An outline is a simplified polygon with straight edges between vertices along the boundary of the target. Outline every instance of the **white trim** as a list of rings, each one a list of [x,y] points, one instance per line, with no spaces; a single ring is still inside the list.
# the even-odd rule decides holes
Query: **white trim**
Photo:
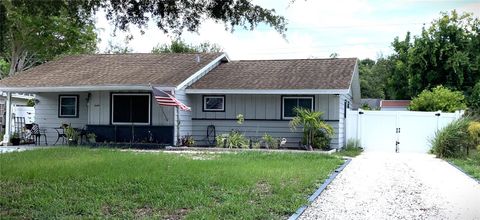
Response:
[[[58,117],[75,117],[73,118],[79,117],[78,113],[79,105],[78,107],[79,102],[78,97],[79,99],[78,95],[59,95],[59,108]],[[74,108],[75,110],[75,114],[73,115],[63,115],[62,112],[62,99],[64,98],[74,98],[75,100]]]
[[[182,89],[192,84],[197,80],[203,76],[204,74],[210,70],[223,59],[225,59],[229,60],[226,55],[226,54],[223,53],[218,57],[196,72],[188,77],[188,78],[179,84],[175,89],[178,90]]]
[[[283,96],[282,99],[282,104],[281,102],[282,108],[282,116],[281,114],[282,119],[291,119],[294,117],[285,117],[284,112],[285,107],[284,100],[287,99],[311,99],[311,111],[315,110],[314,109],[314,97],[308,96]],[[297,107],[298,105],[298,100],[297,102]]]
[[[111,122],[112,125],[150,125],[151,121],[151,109],[152,101],[151,94],[149,93],[112,93],[111,96],[111,105],[112,111],[110,112]],[[114,122],[113,114],[114,112],[114,96],[147,96],[149,97],[148,108],[148,121],[147,123],[129,122]]]
[[[275,94],[296,95],[319,94],[345,94],[349,93],[349,89],[284,89],[286,90],[278,89],[273,90],[269,89],[264,90],[262,89],[186,89],[186,94]]]
[[[106,91],[117,90],[119,91],[132,90],[151,91],[151,85],[99,85],[100,86],[63,86],[41,87],[9,87],[1,88],[1,91],[8,92],[73,92],[94,91]],[[157,88],[163,90],[173,90],[175,87],[165,87],[152,85]]]
[[[225,97],[223,96],[219,96],[212,95],[208,96],[203,96],[203,104],[202,111],[207,112],[221,112],[225,111]],[[221,98],[222,100],[222,108],[220,109],[208,109],[206,108],[207,104],[206,99],[209,98]]]

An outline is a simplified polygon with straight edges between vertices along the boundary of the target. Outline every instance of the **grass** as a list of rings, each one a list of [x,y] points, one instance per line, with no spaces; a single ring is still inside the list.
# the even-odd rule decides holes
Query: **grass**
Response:
[[[468,157],[460,158],[449,159],[449,161],[459,167],[465,172],[472,176],[478,180],[480,180],[480,151],[475,151],[473,150]]]
[[[348,157],[355,157],[359,155],[363,152],[363,149],[358,147],[347,147],[339,151],[333,154],[341,157],[345,156]]]
[[[235,218],[250,219],[278,219],[291,215],[299,207],[307,202],[307,198],[343,161],[335,156],[307,153],[274,153],[248,152],[224,154],[202,154],[198,155],[155,153],[139,153],[105,149],[69,148],[55,148],[4,154],[0,155],[0,219],[19,218],[114,218],[227,219]]]

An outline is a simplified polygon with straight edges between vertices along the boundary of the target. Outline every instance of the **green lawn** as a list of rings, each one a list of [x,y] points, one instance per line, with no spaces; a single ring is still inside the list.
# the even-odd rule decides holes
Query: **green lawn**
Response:
[[[306,199],[328,176],[343,161],[334,156],[306,153],[270,153],[250,152],[223,154],[182,155],[162,153],[137,153],[106,149],[66,148],[56,148],[4,154],[0,155],[0,219],[11,218],[103,218],[107,217],[120,218],[187,218],[228,219],[232,218],[253,219],[268,219],[283,218],[292,214],[297,208],[306,203]]]
[[[359,155],[363,152],[363,149],[354,147],[348,147],[334,153],[334,155],[340,156],[343,157],[343,156],[350,157],[355,157]]]
[[[473,151],[470,155],[469,157],[458,159],[450,159],[451,162],[462,169],[464,171],[475,178],[479,180],[480,180],[480,152],[476,151]]]

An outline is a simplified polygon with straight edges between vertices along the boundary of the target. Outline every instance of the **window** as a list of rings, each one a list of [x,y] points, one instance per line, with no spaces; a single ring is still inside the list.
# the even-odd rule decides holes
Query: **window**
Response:
[[[282,118],[285,119],[290,119],[296,116],[294,109],[295,107],[299,107],[309,109],[313,111],[313,97],[283,97],[282,100]]]
[[[203,96],[203,111],[214,111],[221,112],[225,111],[225,97],[223,96]]]
[[[58,117],[61,118],[75,118],[79,116],[78,111],[78,95],[60,95],[59,98]]]
[[[146,93],[144,94],[136,94],[118,93],[116,94],[112,94],[112,109],[111,114],[112,120],[112,124],[133,124],[146,125],[150,124],[151,95]]]

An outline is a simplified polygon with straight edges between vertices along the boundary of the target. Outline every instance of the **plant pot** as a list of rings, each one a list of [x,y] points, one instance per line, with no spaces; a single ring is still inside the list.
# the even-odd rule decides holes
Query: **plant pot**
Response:
[[[11,138],[11,140],[10,140],[13,146],[17,146],[20,145],[20,140],[22,139],[18,138]]]

